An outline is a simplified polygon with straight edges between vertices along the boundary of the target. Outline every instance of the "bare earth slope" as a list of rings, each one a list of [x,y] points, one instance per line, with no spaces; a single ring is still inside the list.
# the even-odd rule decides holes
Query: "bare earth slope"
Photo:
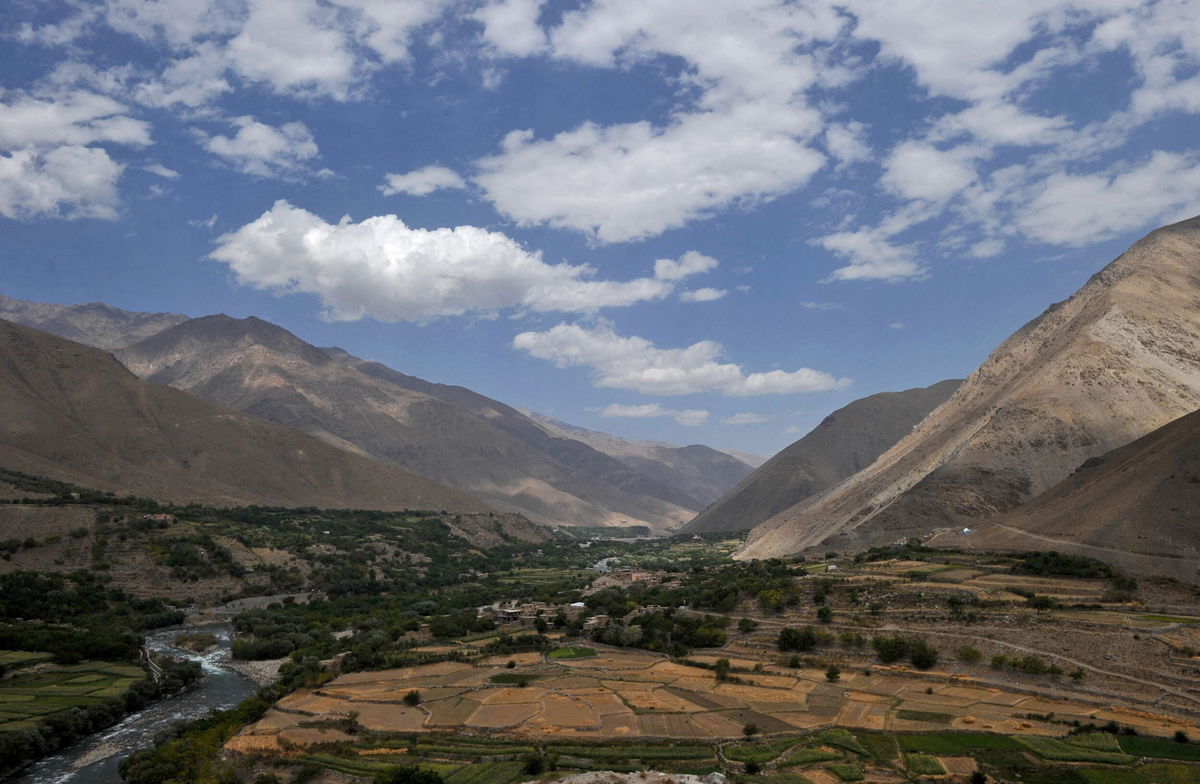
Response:
[[[548,416],[528,412],[527,416],[553,436],[577,440],[620,461],[628,466],[669,486],[680,489],[697,502],[697,506],[710,504],[748,475],[752,467],[736,457],[703,445],[695,444],[682,447],[668,443],[628,439],[576,426]]]
[[[895,539],[1006,512],[1062,480],[1089,457],[1101,455],[1200,407],[1200,217],[1152,232],[1100,272],[1067,301],[1054,305],[1009,338],[918,428],[868,467],[821,494],[775,515],[754,530],[739,558],[766,557],[791,553],[819,544],[851,546]]]
[[[982,523],[971,535],[945,534],[933,540],[947,546],[992,549],[1052,549],[1081,554],[1117,563],[1132,573],[1160,573],[1195,582],[1200,564],[1200,410],[1174,421],[1133,442],[1087,462],[1060,483],[1015,510]]]
[[[198,399],[172,388],[139,380],[108,353],[0,320],[0,466],[106,490],[173,501],[236,505],[250,504],[398,510],[407,509],[484,512],[489,509],[478,500],[398,468],[345,452],[291,429],[274,425]]]
[[[322,350],[263,320],[213,316],[187,321],[117,353],[119,358],[136,374],[263,419],[296,428],[345,450],[375,457],[469,493],[499,509],[518,512],[543,522],[597,525],[637,523],[664,530],[690,518],[695,501],[576,441],[552,438],[513,409],[462,388],[431,384],[335,350]]]
[[[0,294],[0,318],[47,332],[87,345],[110,350],[131,344],[187,320],[186,316],[168,313],[144,313],[125,311],[100,303],[88,303],[67,306],[18,300]]]
[[[912,431],[916,425],[950,396],[962,382],[955,378],[928,387],[876,394],[855,401],[832,413],[807,435],[782,450],[691,521],[682,532],[740,531],[752,528],[785,509],[867,467],[881,454]]]

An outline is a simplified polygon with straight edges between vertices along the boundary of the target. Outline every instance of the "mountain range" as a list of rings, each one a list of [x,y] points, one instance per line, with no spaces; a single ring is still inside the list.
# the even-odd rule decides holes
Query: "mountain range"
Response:
[[[219,505],[317,506],[326,508],[423,509],[463,513],[486,513],[490,509],[479,500],[396,467],[353,454],[291,429],[209,403],[173,388],[140,380],[108,353],[0,319],[0,467],[103,490],[183,503],[198,502]]]
[[[875,394],[855,401],[830,414],[812,431],[777,454],[704,510],[682,530],[686,533],[747,530],[754,527],[782,511],[867,467],[886,450],[906,435],[957,389],[962,380],[947,380],[928,387]]]
[[[469,494],[495,509],[520,513],[544,523],[594,525],[646,525],[661,532],[679,526],[752,470],[749,463],[705,446],[647,445],[569,426],[533,416],[464,388],[429,382],[333,348],[317,348],[282,328],[256,318],[236,319],[221,315],[190,319],[172,314],[131,313],[96,303],[66,306],[3,299],[0,306],[12,319],[94,346],[109,349],[140,378],[176,387],[196,396],[270,422],[293,427],[342,450],[396,465]]]
[[[817,495],[801,500],[755,527],[739,556],[744,559],[792,554],[810,547],[860,547],[974,523],[1011,511],[1067,478],[1076,468],[1200,408],[1200,217],[1152,232],[1095,275],[1071,298],[1053,305],[1002,343],[951,397],[870,466]]]

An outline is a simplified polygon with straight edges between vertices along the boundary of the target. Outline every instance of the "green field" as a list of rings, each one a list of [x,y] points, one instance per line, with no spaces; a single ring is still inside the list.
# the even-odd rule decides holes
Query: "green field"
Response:
[[[547,656],[552,659],[577,659],[595,657],[597,654],[593,648],[585,647],[564,647],[553,650]]]
[[[0,732],[29,729],[45,718],[75,707],[85,707],[98,704],[109,698],[122,696],[136,682],[144,678],[146,673],[139,667],[105,662],[83,662],[78,664],[31,672],[19,672],[0,682]],[[45,661],[46,654],[35,654],[27,662]]]

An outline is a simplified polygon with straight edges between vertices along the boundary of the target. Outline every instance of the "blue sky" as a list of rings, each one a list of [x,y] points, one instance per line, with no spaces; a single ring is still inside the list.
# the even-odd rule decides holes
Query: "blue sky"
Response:
[[[319,345],[335,345],[430,380],[464,385],[511,404],[621,435],[773,454],[852,398],[968,375],[1008,333],[1072,291],[1146,230],[1200,212],[1200,5],[1191,0],[1116,2],[906,0],[793,3],[772,0],[599,2],[403,0],[15,0],[0,10],[0,291],[19,298],[66,303],[99,300],[127,309],[261,316]]]

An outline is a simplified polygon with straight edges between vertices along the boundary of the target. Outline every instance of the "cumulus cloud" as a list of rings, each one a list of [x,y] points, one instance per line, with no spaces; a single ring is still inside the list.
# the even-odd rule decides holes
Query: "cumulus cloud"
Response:
[[[728,292],[725,290],[707,287],[698,289],[680,292],[679,299],[685,302],[708,302],[717,300],[723,298]]]
[[[938,202],[945,201],[972,183],[977,176],[971,161],[981,152],[976,148],[962,147],[950,150],[941,150],[929,144],[911,141],[906,141],[895,148],[887,158],[882,184],[904,198]]]
[[[699,4],[660,0],[642,3],[634,14],[625,3],[603,0],[567,13],[550,34],[550,53],[554,58],[606,69],[658,56],[680,58],[687,65],[686,88],[700,87],[700,97],[662,123],[634,122],[603,126],[588,122],[548,138],[537,138],[531,129],[509,133],[497,154],[477,161],[476,182],[498,210],[523,224],[543,223],[586,233],[599,242],[623,242],[655,236],[740,202],[768,200],[804,185],[826,160],[809,143],[822,130],[819,113],[807,105],[804,91],[838,69],[799,51],[805,43],[838,34],[843,22],[834,10],[773,3],[714,2]]]
[[[693,409],[682,410],[668,409],[656,403],[633,405],[611,404],[597,411],[603,416],[611,418],[649,418],[668,417],[672,418],[679,424],[686,426],[697,426],[705,423],[711,414],[707,410]]]
[[[250,116],[241,116],[230,121],[238,129],[234,136],[201,136],[202,146],[241,172],[263,178],[297,175],[307,170],[310,161],[318,156],[319,150],[310,131],[302,122],[286,123],[278,128],[263,123]]]
[[[464,180],[455,172],[448,168],[436,165],[431,165],[403,174],[385,174],[385,184],[378,187],[384,195],[405,194],[423,196],[440,189],[461,189],[466,187]]]
[[[484,25],[483,38],[500,53],[513,56],[527,56],[543,51],[547,45],[546,34],[537,23],[543,0],[494,0],[475,12],[474,18]]]
[[[305,293],[319,296],[329,319],[353,320],[369,316],[381,321],[425,322],[435,318],[473,313],[490,314],[506,308],[545,311],[588,312],[664,298],[674,291],[677,280],[651,276],[620,282],[595,279],[595,271],[586,265],[550,264],[505,235],[471,226],[430,230],[409,227],[395,215],[376,216],[354,224],[348,217],[334,225],[283,200],[256,220],[219,238],[211,257],[229,265],[240,283],[282,294]]]
[[[104,149],[71,145],[40,152],[28,147],[6,155],[0,152],[0,214],[11,219],[23,220],[38,217],[87,218],[115,219],[117,215],[118,199],[116,184],[123,167],[111,159]]]
[[[760,424],[771,421],[772,417],[763,414],[752,412],[741,412],[721,420],[723,424],[738,425]]]
[[[83,90],[69,90],[58,93],[45,95],[35,95],[15,90],[0,102],[0,147],[11,149],[25,146],[78,145],[109,143],[143,146],[151,143],[149,123],[128,116],[126,107],[114,99]]]
[[[580,366],[591,368],[597,386],[658,395],[675,395],[715,392],[730,396],[744,396],[822,391],[846,387],[850,379],[837,379],[828,373],[804,368],[794,371],[745,372],[740,365],[719,361],[723,352],[721,345],[712,341],[702,341],[680,349],[661,349],[645,338],[634,336],[624,338],[604,323],[593,327],[562,323],[544,332],[531,331],[517,334],[512,346],[535,357],[551,361],[561,368]]]

